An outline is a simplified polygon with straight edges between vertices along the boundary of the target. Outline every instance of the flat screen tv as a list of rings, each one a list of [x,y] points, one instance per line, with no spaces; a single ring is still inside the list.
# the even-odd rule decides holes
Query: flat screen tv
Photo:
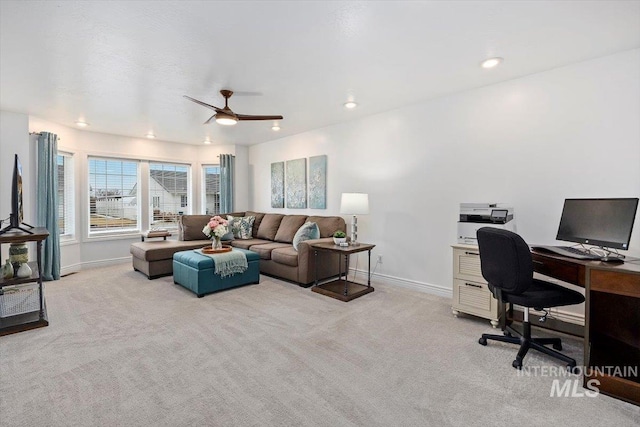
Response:
[[[628,250],[639,199],[637,198],[608,198],[606,199],[566,199],[564,205],[556,239],[560,240],[610,248]]]
[[[11,205],[10,224],[0,231],[0,235],[14,229],[18,229],[31,234],[32,232],[25,228],[21,227],[23,224],[30,228],[34,228],[31,226],[23,223],[24,214],[23,207],[23,191],[22,168],[17,154],[15,154],[14,168],[13,172],[11,194]]]

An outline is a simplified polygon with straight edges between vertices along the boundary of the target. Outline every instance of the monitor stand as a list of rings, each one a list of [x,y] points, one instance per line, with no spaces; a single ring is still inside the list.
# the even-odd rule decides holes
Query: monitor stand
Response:
[[[616,256],[605,256],[600,259],[601,262],[614,263],[624,263],[624,259],[620,257]]]

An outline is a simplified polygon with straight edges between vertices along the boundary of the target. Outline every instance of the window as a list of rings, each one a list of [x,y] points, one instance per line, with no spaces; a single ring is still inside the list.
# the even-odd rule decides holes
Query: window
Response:
[[[190,185],[190,166],[164,163],[149,163],[150,176],[149,191],[153,206],[150,223],[154,227],[177,227],[177,219],[180,214],[190,214],[190,209],[188,203],[188,193]]]
[[[58,217],[59,230],[62,240],[72,239],[75,233],[74,173],[73,155],[66,153],[58,152],[57,157],[58,191]]]
[[[203,166],[203,180],[204,196],[203,204],[205,208],[205,214],[211,215],[220,213],[220,166]]]
[[[89,157],[88,161],[89,167],[89,234],[94,235],[98,233],[132,231],[139,230],[138,195],[138,179],[139,169],[137,161]]]

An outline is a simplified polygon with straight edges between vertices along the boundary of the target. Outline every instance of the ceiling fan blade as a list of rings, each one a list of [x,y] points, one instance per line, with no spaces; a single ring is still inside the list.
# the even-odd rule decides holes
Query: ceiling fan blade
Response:
[[[215,113],[213,116],[212,116],[206,121],[203,123],[206,125],[210,123],[215,119],[216,115]]]
[[[236,96],[263,96],[263,94],[262,92],[254,91],[233,91],[233,95]]]
[[[236,114],[237,119],[240,121],[261,120],[279,120],[283,119],[283,116],[279,115],[250,115]]]
[[[183,95],[184,98],[191,100],[191,101],[203,106],[211,109],[217,111],[222,110],[219,108],[214,106],[203,102],[196,99],[190,97],[186,95]]]

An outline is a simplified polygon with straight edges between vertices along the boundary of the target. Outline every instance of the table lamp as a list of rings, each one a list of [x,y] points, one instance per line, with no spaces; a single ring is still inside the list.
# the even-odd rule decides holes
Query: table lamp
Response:
[[[342,193],[341,200],[341,207],[340,212],[343,214],[348,214],[352,215],[351,230],[351,245],[357,245],[357,214],[368,214],[369,212],[368,194],[364,193]]]

